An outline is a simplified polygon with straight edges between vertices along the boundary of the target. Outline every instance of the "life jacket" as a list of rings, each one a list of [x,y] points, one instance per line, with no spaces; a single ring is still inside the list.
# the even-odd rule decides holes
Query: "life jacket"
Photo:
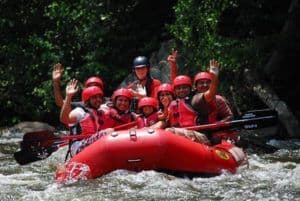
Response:
[[[82,108],[86,113],[85,117],[79,122],[73,125],[69,125],[70,131],[70,135],[80,135],[78,134],[84,135],[88,135],[90,136],[103,129],[108,128],[105,124],[104,126],[105,118],[105,113],[101,110],[97,110],[88,108],[81,104],[80,108]],[[69,143],[69,147],[67,153],[65,157],[65,162],[70,154],[71,158],[72,157],[71,152],[71,147],[74,142],[78,141],[80,140],[70,140]]]
[[[73,135],[81,134],[82,135],[91,135],[105,128],[104,125],[104,114],[101,110],[97,111],[98,110],[88,108],[84,106],[79,107],[82,108],[86,113],[85,117],[79,122],[75,124],[70,126],[70,134]]]
[[[192,98],[186,97],[188,98],[177,99],[172,101],[169,106],[169,121],[171,126],[174,127],[181,127],[192,126],[197,125],[198,114],[192,107],[190,103],[190,99]]]
[[[152,114],[147,117],[143,116],[145,115],[137,117],[137,127],[140,128],[147,127],[151,126],[157,122],[158,122],[158,114],[160,113],[156,112],[153,112]]]
[[[106,117],[105,119],[105,123],[104,123],[106,126],[111,128],[128,123],[133,121],[136,119],[136,115],[134,113],[127,111],[123,113],[118,112],[114,107],[109,107],[105,112]]]
[[[156,98],[157,92],[158,87],[161,85],[161,81],[157,79],[153,79],[153,81],[151,87],[151,94],[147,95],[154,98]]]

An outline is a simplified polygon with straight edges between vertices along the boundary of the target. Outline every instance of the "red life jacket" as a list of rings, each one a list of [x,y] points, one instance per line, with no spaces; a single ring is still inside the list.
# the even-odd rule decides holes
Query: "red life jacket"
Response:
[[[156,98],[158,88],[161,84],[161,81],[157,79],[153,79],[153,81],[151,87],[151,94],[148,96],[155,98]]]
[[[70,130],[71,134],[78,134],[87,135],[91,135],[103,129],[107,128],[104,124],[104,115],[98,115],[102,113],[102,111],[97,111],[94,109],[89,108],[85,107],[81,107],[86,113],[85,117],[79,122],[76,124],[72,126],[70,126]]]
[[[128,111],[128,112],[123,113],[119,113],[115,108],[111,107],[106,111],[105,112],[105,117],[106,115],[105,121],[105,125],[111,128],[121,125],[131,122],[135,120],[135,114]]]
[[[169,121],[171,126],[176,127],[181,127],[192,126],[197,125],[197,121],[198,113],[192,108],[190,104],[189,104],[186,102],[190,100],[184,99],[178,99],[172,101],[169,106]]]
[[[137,117],[137,127],[140,128],[147,127],[151,126],[157,122],[158,122],[158,112],[153,112],[152,114],[147,117],[143,116],[141,116]]]

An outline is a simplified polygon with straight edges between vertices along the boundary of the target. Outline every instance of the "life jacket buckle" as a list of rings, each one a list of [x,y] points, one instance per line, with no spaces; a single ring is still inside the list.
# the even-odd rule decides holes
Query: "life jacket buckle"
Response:
[[[137,136],[136,131],[135,129],[131,129],[130,131],[129,129],[129,133],[130,137],[136,137]]]
[[[112,138],[113,137],[117,137],[118,136],[118,132],[115,131],[111,133]]]
[[[150,128],[147,130],[148,134],[152,134],[156,131],[154,129]]]
[[[133,141],[137,141],[137,134],[135,129],[130,129],[129,132],[130,139]]]

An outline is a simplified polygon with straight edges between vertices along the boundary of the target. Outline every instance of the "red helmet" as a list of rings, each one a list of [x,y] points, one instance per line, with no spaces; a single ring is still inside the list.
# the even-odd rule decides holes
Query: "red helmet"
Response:
[[[84,86],[86,87],[91,84],[97,84],[97,86],[99,86],[102,90],[103,88],[103,80],[102,82],[101,78],[94,76],[89,78],[88,78],[85,83]]]
[[[192,81],[190,77],[185,75],[181,75],[177,76],[174,80],[173,83],[174,89],[176,86],[183,85],[190,85],[188,86],[192,87]]]
[[[170,92],[173,96],[174,94],[174,90],[172,85],[167,83],[164,83],[162,84],[158,87],[157,94],[158,97],[160,92],[165,92],[163,91]]]
[[[122,96],[126,97],[130,100],[132,100],[133,96],[131,91],[129,89],[123,88],[119,88],[121,89],[117,89],[116,92],[115,90],[112,96],[112,100],[114,104],[116,100],[116,99],[118,96]]]
[[[98,95],[103,96],[103,92],[102,89],[96,86],[90,86],[92,87],[88,87],[83,90],[82,95],[82,101],[85,102],[89,100],[92,96]]]
[[[196,75],[194,79],[194,82],[196,85],[197,81],[198,81],[202,79],[212,80],[212,75],[210,73],[206,72],[201,72],[197,74]]]
[[[145,106],[151,106],[157,110],[158,106],[158,102],[155,98],[151,97],[142,97],[144,98],[140,99],[138,105],[138,109],[140,109]]]

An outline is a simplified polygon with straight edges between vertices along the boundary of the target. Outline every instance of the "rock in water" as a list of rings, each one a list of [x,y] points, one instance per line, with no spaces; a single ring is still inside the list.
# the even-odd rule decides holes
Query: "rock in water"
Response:
[[[55,129],[55,128],[46,123],[42,122],[33,122],[25,121],[27,122],[22,122],[17,124],[12,127],[1,130],[0,133],[1,137],[19,137],[25,133],[32,132],[36,132],[46,130],[54,131]]]

